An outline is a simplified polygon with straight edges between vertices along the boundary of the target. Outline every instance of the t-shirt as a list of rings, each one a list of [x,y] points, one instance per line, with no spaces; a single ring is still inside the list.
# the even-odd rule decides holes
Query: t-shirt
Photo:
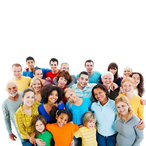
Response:
[[[52,123],[54,124],[48,124],[46,125],[46,129],[52,133],[55,143],[55,146],[69,146],[72,140],[73,140],[74,132],[78,131],[79,129],[78,125],[70,123],[67,123],[62,127],[57,126],[57,123]]]
[[[43,133],[39,133],[39,135],[36,135],[36,138],[38,138],[42,140],[42,141],[46,143],[45,146],[51,146],[51,139],[53,138],[52,134],[48,131],[47,130]],[[39,145],[38,144],[38,146],[39,146]]]
[[[55,76],[56,77],[60,71],[59,69],[58,72],[55,74],[52,73],[52,71],[46,73],[45,78],[50,77],[51,79],[51,84]]]

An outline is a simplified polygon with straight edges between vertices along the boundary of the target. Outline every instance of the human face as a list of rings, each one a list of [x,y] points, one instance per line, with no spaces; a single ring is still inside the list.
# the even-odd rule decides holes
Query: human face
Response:
[[[99,88],[95,88],[97,89],[94,89],[94,95],[97,100],[103,105],[108,101],[106,96],[106,92]]]
[[[52,71],[56,71],[58,66],[57,62],[56,61],[52,62],[54,61],[51,61],[50,66],[52,70]]]
[[[62,64],[61,69],[60,67],[60,71],[65,71],[69,72],[69,65],[67,64]]]
[[[67,114],[63,113],[62,113],[58,116],[59,115],[56,116],[57,124],[59,127],[63,127],[68,121],[68,117],[69,118]]]
[[[127,114],[128,112],[129,105],[126,103],[122,102],[118,102],[116,105],[116,106],[118,113],[119,113],[123,116]]]
[[[38,132],[43,133],[45,129],[45,127],[42,121],[38,120],[35,125],[36,129]]]
[[[105,75],[102,79],[103,85],[104,85],[109,89],[110,88],[112,83],[113,83],[113,79],[111,74],[109,74]]]
[[[76,93],[73,91],[68,91],[65,95],[66,98],[68,102],[74,103],[76,101],[77,97]]]
[[[35,64],[36,63],[32,60],[27,60],[26,65],[31,69],[33,69]]]
[[[34,75],[35,77],[39,77],[41,80],[43,76],[42,70],[38,69],[40,70],[36,70]]]
[[[133,78],[135,82],[135,86],[137,87],[138,86],[140,82],[140,78],[139,74],[133,74],[132,77]]]
[[[15,84],[10,82],[9,84],[8,82],[7,89],[9,96],[14,97],[18,94],[18,90],[16,85]]]
[[[41,90],[41,82],[39,80],[35,80],[32,85],[32,88],[37,92]]]
[[[67,83],[67,81],[64,77],[60,77],[58,81],[58,86],[62,88],[64,88]]]
[[[89,79],[88,75],[83,74],[82,73],[80,77],[78,77],[78,88],[83,90],[86,86],[88,83]]]
[[[23,98],[22,96],[23,103],[24,101],[24,105],[31,106],[33,105],[35,99],[34,94],[32,91],[28,91],[30,92],[26,92],[24,96]]]
[[[89,129],[93,129],[91,128],[95,127],[96,120],[90,120],[92,121],[88,121],[86,125],[86,127]]]
[[[109,70],[114,76],[117,72],[117,69],[116,68],[114,69],[110,68]]]
[[[48,97],[48,101],[52,103],[55,103],[57,101],[58,97],[58,92],[55,90],[54,89]]]
[[[22,69],[19,65],[19,67],[14,66],[13,65],[12,70],[14,77],[19,78],[21,77]]]
[[[133,84],[131,82],[127,81],[125,81],[122,86],[122,88],[125,94],[127,94],[132,93],[132,92],[134,88]]]
[[[131,69],[128,69],[124,70],[124,75],[125,77],[129,77],[132,72],[132,70]]]
[[[94,66],[93,62],[86,62],[86,66],[85,67],[88,73],[92,73],[93,71]]]

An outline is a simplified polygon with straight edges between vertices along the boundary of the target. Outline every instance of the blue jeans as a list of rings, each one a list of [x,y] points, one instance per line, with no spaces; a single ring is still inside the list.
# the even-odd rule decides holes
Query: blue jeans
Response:
[[[116,134],[109,136],[106,137],[101,135],[98,133],[97,132],[97,136],[96,134],[97,138],[98,146],[115,146],[116,144],[116,138],[117,134]]]
[[[34,146],[33,143],[32,145],[28,139],[22,139],[21,137],[21,142],[23,146]]]

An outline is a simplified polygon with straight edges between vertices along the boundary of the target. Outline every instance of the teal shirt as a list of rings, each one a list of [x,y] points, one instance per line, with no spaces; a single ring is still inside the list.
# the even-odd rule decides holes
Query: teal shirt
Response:
[[[52,134],[48,131],[47,130],[43,133],[39,133],[39,135],[36,135],[36,138],[38,138],[42,140],[42,141],[46,143],[46,145],[44,146],[51,146],[51,139],[53,138]]]

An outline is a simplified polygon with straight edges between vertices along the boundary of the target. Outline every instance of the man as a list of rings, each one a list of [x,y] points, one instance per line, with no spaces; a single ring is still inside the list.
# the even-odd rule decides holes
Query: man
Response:
[[[30,56],[26,58],[26,65],[29,66],[25,69],[26,70],[22,72],[22,76],[24,76],[32,78],[35,76],[33,74],[34,70],[35,66],[34,68],[35,64],[35,61],[33,57]],[[47,72],[51,71],[51,69],[40,68],[42,69],[43,77],[42,78],[44,78],[44,76],[45,76]]]
[[[65,71],[69,72],[69,64],[67,63],[62,63],[60,69],[60,71]],[[72,85],[77,83],[77,79],[76,79],[75,75],[71,75],[73,80],[70,84],[65,87],[71,87]],[[59,85],[58,84],[55,77],[53,80],[53,84],[55,85]]]
[[[14,75],[13,79],[9,80],[12,81],[16,82],[16,84],[18,85],[18,89],[21,93],[24,89],[28,88],[31,81],[31,78],[29,77],[21,76],[22,72],[22,68],[21,65],[16,63],[17,64],[13,64],[12,67],[13,77]]]
[[[76,93],[78,97],[83,98],[90,98],[91,101],[93,101],[91,92],[93,87],[97,84],[92,83],[88,83],[89,81],[89,76],[87,72],[84,71],[80,73],[78,79],[77,78],[78,82],[78,83],[73,85],[71,88],[74,90],[75,90]]]
[[[101,73],[97,71],[93,71],[94,66],[94,62],[91,60],[87,60],[85,63],[85,67],[87,72],[89,75],[89,83],[94,83],[98,84],[99,82],[100,76],[101,78]],[[76,76],[76,77],[77,78],[79,75]]]
[[[56,77],[60,71],[58,68],[58,60],[56,58],[52,58],[49,63],[52,71],[46,73],[45,78],[46,80],[51,81],[52,84],[54,77]]]
[[[5,125],[6,123],[6,128],[8,132],[9,136],[11,140],[15,141],[17,137],[13,134],[11,126],[11,120],[13,124],[16,129],[17,133],[20,139],[20,135],[17,130],[15,123],[14,115],[17,110],[19,107],[19,106],[22,102],[21,96],[22,95],[18,94],[18,88],[16,83],[14,82],[8,82],[7,87],[6,85],[6,90],[8,93],[8,97],[2,104],[2,109],[4,117]]]

